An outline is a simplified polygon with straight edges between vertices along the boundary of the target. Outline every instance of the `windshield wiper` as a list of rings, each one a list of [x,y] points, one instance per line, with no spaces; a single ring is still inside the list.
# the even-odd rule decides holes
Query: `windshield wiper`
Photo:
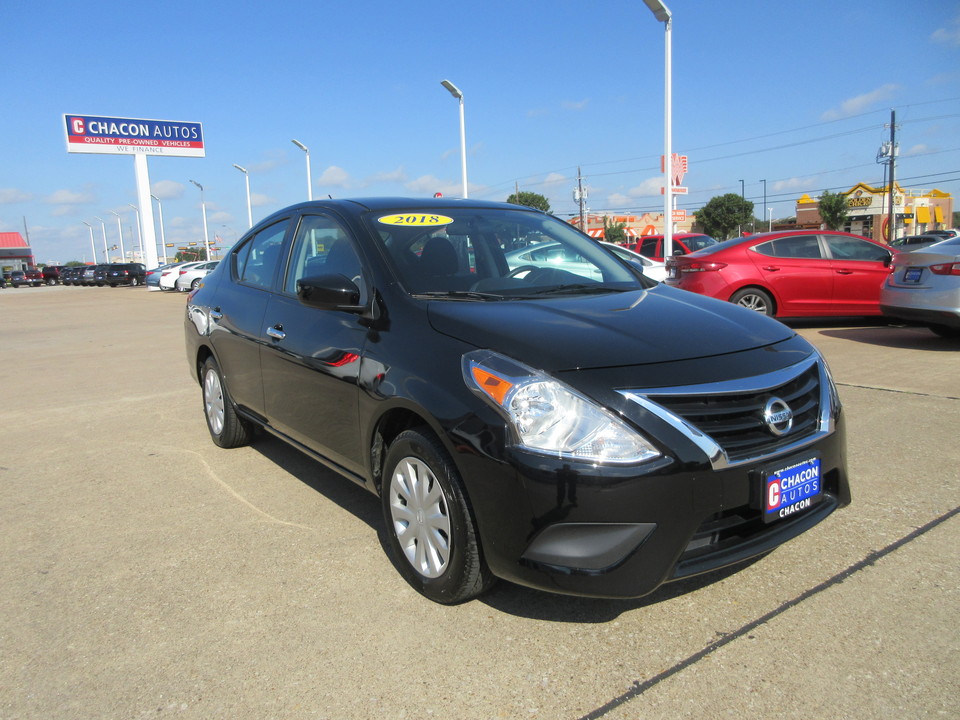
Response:
[[[473,291],[459,290],[450,290],[448,291],[435,291],[416,293],[412,293],[413,297],[437,299],[435,298],[450,299],[476,300],[495,301],[500,301],[507,298],[503,295]]]
[[[586,294],[619,292],[628,292],[636,288],[631,288],[615,287],[597,283],[576,283],[556,286],[533,291],[533,295],[554,295],[577,294]]]

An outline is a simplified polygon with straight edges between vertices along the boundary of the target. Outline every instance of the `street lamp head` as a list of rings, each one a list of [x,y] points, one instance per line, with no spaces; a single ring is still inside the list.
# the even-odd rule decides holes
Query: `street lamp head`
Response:
[[[308,154],[309,154],[309,150],[304,144],[299,141],[295,139],[292,139],[292,143],[294,144],[303,151]]]
[[[463,94],[454,84],[447,80],[442,80],[441,85],[448,90],[453,97],[459,100],[463,100]]]
[[[120,217],[119,213],[116,212],[112,210],[108,210],[109,213],[113,214],[117,217],[119,218]]]
[[[128,206],[139,212],[139,208],[135,205],[131,203],[128,203]]]
[[[194,180],[193,181],[192,179],[188,181],[190,182],[196,186],[203,192],[203,186]]]
[[[243,173],[246,174],[248,173],[247,169],[238,165],[239,164],[233,164],[233,168],[234,167]]]
[[[82,223],[90,228],[92,228],[92,225],[89,223],[85,221],[81,221]]]
[[[666,23],[670,21],[672,17],[672,14],[665,4],[660,0],[643,0],[645,5],[648,7],[658,21]]]
[[[160,198],[155,195],[151,194],[150,197],[160,203]]]

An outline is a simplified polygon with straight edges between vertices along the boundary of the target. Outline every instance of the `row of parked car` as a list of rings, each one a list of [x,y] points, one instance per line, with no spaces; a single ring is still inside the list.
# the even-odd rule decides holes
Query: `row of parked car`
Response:
[[[145,285],[150,289],[188,291],[196,288],[202,278],[214,268],[220,261],[200,261],[168,264],[149,270],[141,263],[116,263],[80,266],[47,266],[41,270],[17,270],[4,273],[0,288],[9,285],[13,287],[48,285],[115,287],[125,285],[135,287]]]

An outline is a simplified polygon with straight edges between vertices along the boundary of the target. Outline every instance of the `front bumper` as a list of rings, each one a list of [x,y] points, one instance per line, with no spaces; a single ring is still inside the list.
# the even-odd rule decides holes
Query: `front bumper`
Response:
[[[566,594],[602,597],[640,597],[669,581],[711,571],[762,555],[819,523],[838,508],[851,502],[846,468],[844,425],[839,419],[834,432],[805,449],[803,455],[815,454],[820,458],[824,488],[820,501],[808,509],[768,524],[763,521],[760,467],[795,456],[789,455],[718,471],[707,465],[684,469],[676,460],[664,459],[642,474],[626,468],[574,468],[570,464],[528,454],[515,454],[510,464],[483,468],[485,489],[500,488],[493,503],[486,492],[471,492],[487,563],[497,576],[523,585]]]

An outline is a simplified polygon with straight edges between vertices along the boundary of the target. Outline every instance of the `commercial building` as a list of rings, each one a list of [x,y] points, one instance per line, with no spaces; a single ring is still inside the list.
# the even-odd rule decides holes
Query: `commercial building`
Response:
[[[604,239],[605,220],[608,225],[618,224],[624,224],[624,234],[629,238],[638,238],[644,236],[662,234],[664,226],[662,213],[644,213],[640,215],[619,215],[596,213],[587,213],[585,217],[585,227],[582,229],[579,215],[570,218],[568,222],[592,237]],[[674,232],[689,232],[692,224],[693,218],[692,214],[674,223]]]
[[[4,271],[25,270],[36,266],[35,258],[32,250],[19,232],[0,232],[0,266]]]
[[[951,195],[936,189],[928,190],[905,189],[897,183],[894,194],[894,208],[895,226],[892,238],[923,233],[932,230],[945,229],[952,227],[953,209],[953,199]],[[889,188],[877,188],[864,183],[859,183],[841,194],[847,197],[848,213],[844,227],[839,229],[888,243],[891,237],[888,232],[890,195]],[[822,222],[819,212],[819,201],[805,194],[796,202],[796,223],[798,227],[819,227]]]

